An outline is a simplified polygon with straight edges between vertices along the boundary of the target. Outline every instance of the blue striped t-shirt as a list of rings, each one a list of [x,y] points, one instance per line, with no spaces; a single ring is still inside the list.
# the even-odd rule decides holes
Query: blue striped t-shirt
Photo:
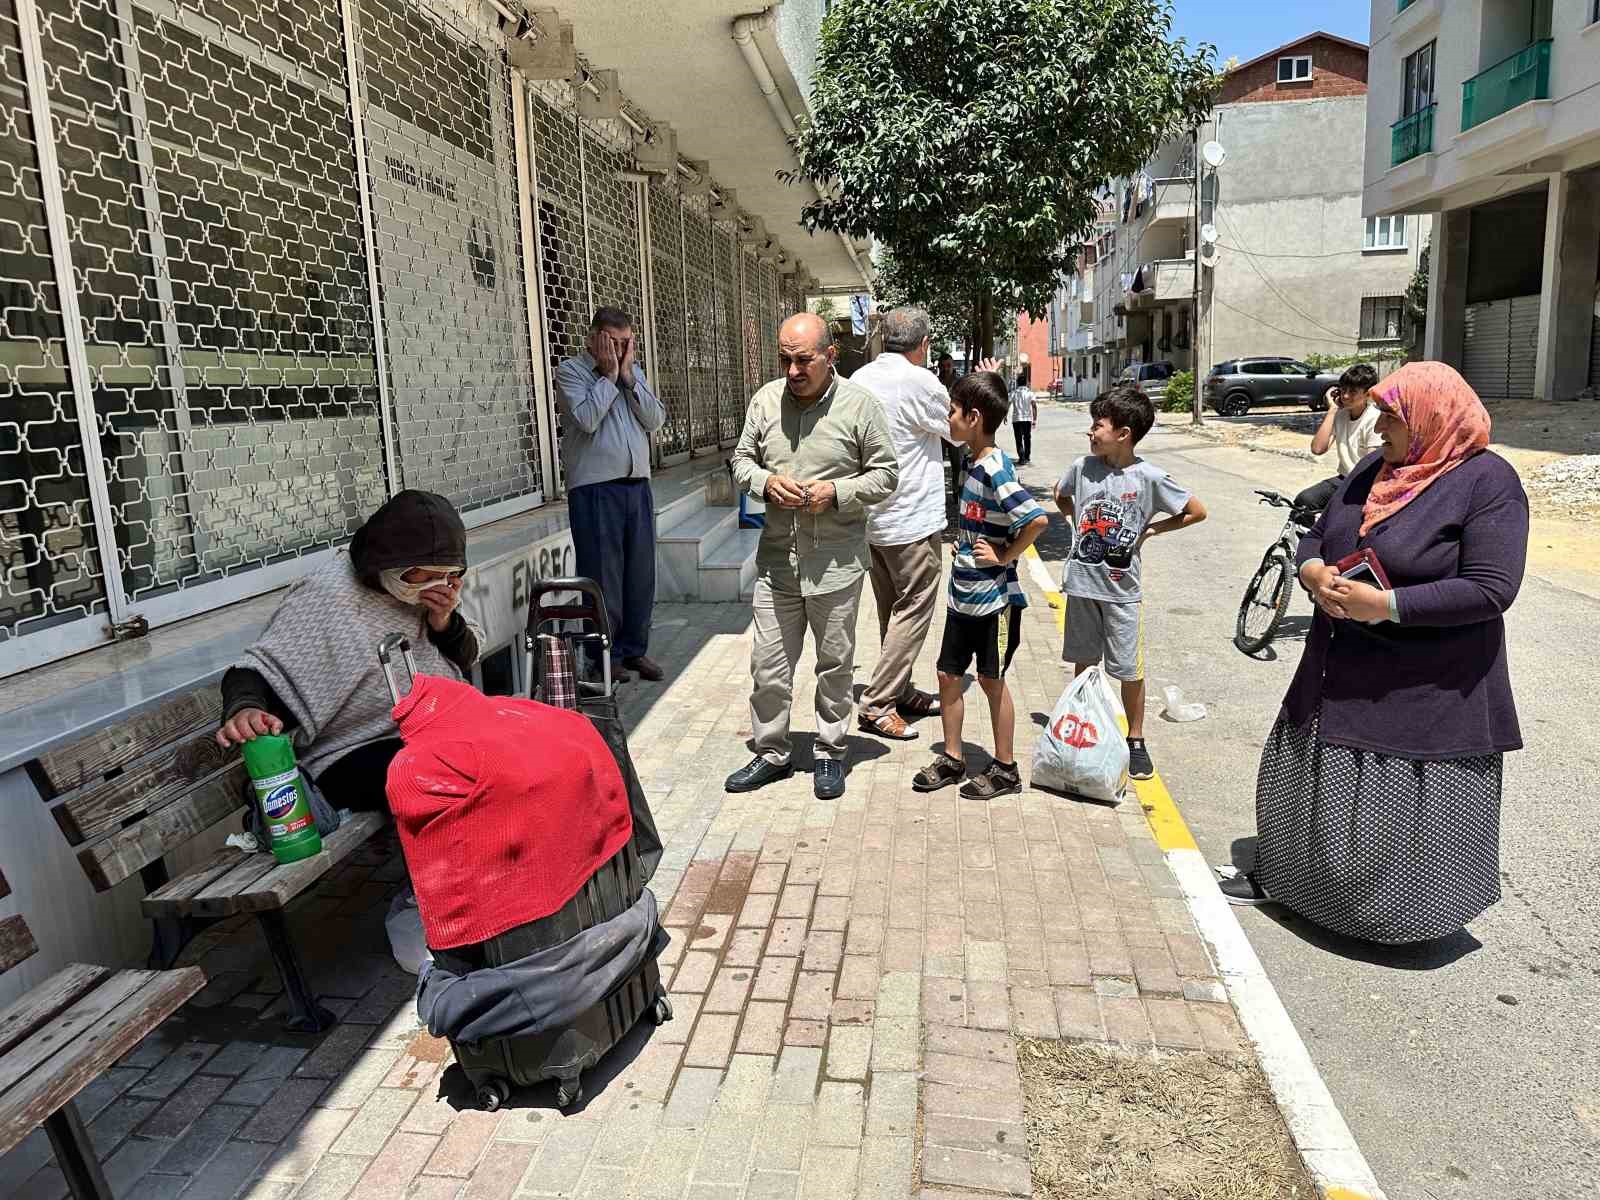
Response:
[[[1022,608],[1028,605],[1015,566],[981,566],[974,557],[974,548],[979,537],[987,540],[1001,551],[1023,527],[1045,514],[1030,492],[1018,481],[1012,461],[999,447],[994,447],[970,465],[961,497],[954,561],[950,581],[949,608],[956,613],[969,616],[985,616],[1003,610],[1008,603]]]

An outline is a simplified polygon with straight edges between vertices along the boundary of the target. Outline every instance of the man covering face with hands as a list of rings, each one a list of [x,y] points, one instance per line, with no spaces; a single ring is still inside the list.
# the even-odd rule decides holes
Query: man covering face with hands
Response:
[[[665,673],[647,654],[655,590],[656,553],[649,436],[665,423],[665,409],[636,363],[636,339],[630,315],[617,308],[601,307],[593,315],[585,351],[562,362],[557,371],[558,398],[563,418],[563,460],[578,575],[598,581],[605,597],[613,640],[614,677],[625,680],[632,670],[645,680],[660,681]]]

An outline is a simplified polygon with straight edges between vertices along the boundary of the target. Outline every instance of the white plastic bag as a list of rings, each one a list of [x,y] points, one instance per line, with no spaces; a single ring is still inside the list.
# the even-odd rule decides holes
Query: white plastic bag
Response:
[[[1183,692],[1175,686],[1167,686],[1163,692],[1165,702],[1164,715],[1173,722],[1186,723],[1202,720],[1207,716],[1207,710],[1202,703],[1186,703]]]
[[[1036,744],[1031,779],[1034,786],[1104,801],[1117,802],[1125,788],[1129,763],[1128,744],[1117,722],[1118,708],[1101,668],[1094,665],[1075,678],[1061,695],[1044,732]]]
[[[398,965],[409,974],[416,975],[433,960],[426,941],[415,894],[409,884],[392,899],[385,924],[392,952]]]

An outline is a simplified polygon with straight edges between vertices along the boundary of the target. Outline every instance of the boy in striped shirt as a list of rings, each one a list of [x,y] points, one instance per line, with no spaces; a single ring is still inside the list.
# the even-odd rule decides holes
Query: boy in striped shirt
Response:
[[[989,703],[995,751],[990,767],[961,786],[963,797],[986,800],[1021,791],[1020,774],[1014,756],[1015,710],[1004,676],[1020,640],[1021,611],[1027,602],[1014,564],[1048,526],[1048,517],[1017,478],[1012,460],[995,445],[996,433],[1008,414],[1010,401],[1001,376],[987,369],[965,375],[951,388],[950,438],[968,448],[971,460],[961,497],[945,630],[937,664],[944,742],[934,761],[914,777],[913,787],[927,793],[967,779],[963,756],[964,676],[975,660],[979,684]]]

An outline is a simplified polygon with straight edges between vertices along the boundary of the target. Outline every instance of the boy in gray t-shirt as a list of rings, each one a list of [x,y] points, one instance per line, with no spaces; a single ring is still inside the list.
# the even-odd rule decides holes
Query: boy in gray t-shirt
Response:
[[[1138,388],[1126,384],[1101,395],[1091,405],[1090,455],[1076,461],[1056,486],[1055,501],[1074,529],[1074,545],[1062,580],[1066,603],[1063,660],[1073,663],[1077,674],[1104,660],[1107,674],[1119,681],[1129,723],[1130,775],[1135,779],[1153,778],[1154,769],[1143,735],[1145,699],[1140,552],[1145,539],[1199,523],[1207,517],[1203,504],[1159,467],[1137,457],[1134,449],[1154,424],[1154,406]],[[1157,513],[1167,517],[1151,523]]]

